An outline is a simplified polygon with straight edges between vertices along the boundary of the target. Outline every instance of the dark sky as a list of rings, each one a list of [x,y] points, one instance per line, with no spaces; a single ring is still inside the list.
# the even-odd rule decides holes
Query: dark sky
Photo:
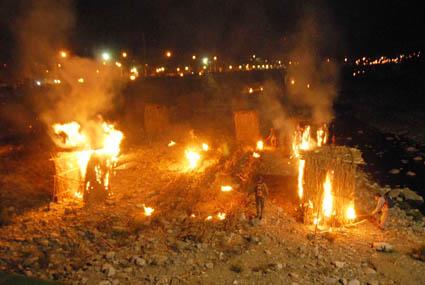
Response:
[[[91,53],[97,48],[105,47],[118,48],[125,47],[137,54],[141,54],[146,49],[149,55],[169,48],[179,53],[206,52],[215,52],[220,55],[232,57],[253,53],[284,53],[293,43],[298,24],[305,16],[307,11],[312,11],[321,30],[322,37],[330,39],[324,53],[359,54],[378,54],[423,49],[424,42],[425,11],[419,1],[370,0],[342,1],[330,1],[272,0],[266,1],[252,0],[103,0],[75,0],[74,5],[75,25],[70,36],[72,47],[81,52]],[[13,55],[14,46],[13,25],[14,20],[19,14],[19,9],[25,8],[27,0],[20,1],[20,5],[15,5],[13,0],[0,0],[0,51],[3,57]]]

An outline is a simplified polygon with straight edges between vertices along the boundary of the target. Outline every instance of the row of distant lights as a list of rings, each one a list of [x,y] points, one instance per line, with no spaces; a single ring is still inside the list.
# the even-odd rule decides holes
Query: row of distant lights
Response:
[[[414,52],[406,55],[404,54],[394,57],[390,57],[382,56],[378,58],[371,58],[361,57],[363,58],[355,60],[355,65],[358,66],[370,66],[379,65],[394,64],[398,64],[404,61],[404,60],[415,59],[420,58],[421,54],[420,50],[419,52]],[[365,74],[367,72],[366,71],[362,69],[363,70],[355,70],[352,74],[353,77],[358,77]]]

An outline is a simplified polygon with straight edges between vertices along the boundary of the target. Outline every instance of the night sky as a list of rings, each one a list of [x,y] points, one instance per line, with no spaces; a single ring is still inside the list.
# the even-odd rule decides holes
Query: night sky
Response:
[[[345,55],[367,55],[390,54],[395,52],[421,50],[424,46],[425,9],[420,7],[419,1],[380,1],[376,0],[336,1],[308,1],[272,0],[268,1],[248,0],[156,0],[104,0],[100,1],[78,0],[73,3],[74,9],[75,25],[68,37],[73,50],[83,54],[91,54],[97,49],[107,47],[112,49],[125,48],[134,54],[152,56],[169,48],[181,54],[196,52],[214,52],[224,57],[241,57],[255,52],[261,54],[277,54],[286,52],[296,39],[297,26],[306,14],[313,14],[324,38],[329,38],[328,45],[324,47],[325,53]],[[26,6],[26,1],[0,0],[0,50],[2,59],[13,56],[15,42],[13,32],[15,19]]]

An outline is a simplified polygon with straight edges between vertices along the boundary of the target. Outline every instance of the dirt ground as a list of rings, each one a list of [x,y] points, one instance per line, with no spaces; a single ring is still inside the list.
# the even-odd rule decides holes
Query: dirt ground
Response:
[[[0,229],[0,270],[74,284],[348,284],[425,284],[425,263],[412,257],[412,250],[423,245],[425,238],[425,220],[420,216],[413,217],[397,207],[391,209],[388,228],[382,231],[369,221],[350,227],[342,227],[323,232],[310,225],[305,225],[295,220],[294,201],[296,175],[288,175],[286,184],[279,184],[266,177],[271,193],[266,205],[266,217],[262,220],[254,219],[255,205],[253,196],[241,189],[226,193],[220,191],[216,184],[217,165],[221,167],[221,160],[213,154],[209,158],[204,172],[182,172],[183,146],[169,147],[163,142],[126,149],[123,159],[129,162],[117,172],[112,183],[113,194],[106,202],[86,208],[80,202],[68,201],[62,204],[49,203],[51,185],[52,162],[42,158],[46,153],[4,154],[1,161],[2,213],[5,224]],[[359,170],[357,180],[356,209],[359,215],[373,210],[373,193],[385,191]],[[393,245],[393,252],[381,252],[372,247],[372,242],[385,242]],[[144,205],[155,209],[151,217],[144,216]],[[227,213],[224,221],[217,218],[217,213]],[[213,143],[211,152],[222,147]]]

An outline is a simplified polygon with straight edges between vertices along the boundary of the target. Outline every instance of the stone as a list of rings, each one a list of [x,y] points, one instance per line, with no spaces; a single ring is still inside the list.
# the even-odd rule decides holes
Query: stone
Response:
[[[414,146],[410,146],[406,148],[406,151],[409,152],[417,152],[418,151],[417,148],[413,147]]]
[[[205,267],[209,269],[212,269],[214,266],[215,265],[211,262],[209,262],[205,264]]]
[[[335,267],[339,268],[343,268],[345,264],[345,262],[337,261],[332,262],[333,265],[335,265]]]
[[[412,176],[410,177],[416,176],[416,173],[412,171],[407,171],[406,174],[408,176]]]
[[[324,284],[336,284],[338,280],[336,278],[330,277],[325,277],[324,282]]]
[[[108,280],[103,280],[99,282],[98,285],[111,285],[111,282]]]
[[[359,280],[355,279],[351,280],[346,284],[349,285],[360,285],[361,284]]]
[[[413,159],[413,160],[418,161],[422,161],[423,159],[423,157],[419,156],[415,156]]]
[[[405,200],[408,200],[420,203],[420,204],[424,203],[424,198],[408,188],[403,188],[402,191],[401,196],[403,196]]]
[[[364,267],[366,268],[363,268],[363,272],[367,275],[376,274],[376,271],[372,268],[368,267]]]
[[[298,277],[300,276],[296,273],[292,272],[291,271],[288,275],[293,278],[296,279],[300,278]]]
[[[102,272],[106,274],[109,277],[111,277],[115,275],[116,271],[114,267],[110,264],[108,263],[104,263],[106,264],[103,264],[102,268]]]
[[[400,170],[398,169],[394,169],[396,168],[392,169],[388,172],[391,174],[395,175],[400,173]]]
[[[257,218],[253,218],[251,221],[251,225],[253,226],[257,226],[261,224],[261,220]]]
[[[141,266],[145,266],[146,264],[146,260],[140,257],[134,257],[133,260],[136,265]]]
[[[393,246],[388,243],[384,242],[373,242],[372,247],[377,250],[375,251],[386,252],[392,252],[393,250]]]
[[[105,259],[112,260],[115,258],[116,253],[112,251],[108,252],[107,252],[105,256],[107,258]]]
[[[368,281],[367,284],[368,285],[379,285],[379,281],[375,280],[370,280],[372,281]]]

